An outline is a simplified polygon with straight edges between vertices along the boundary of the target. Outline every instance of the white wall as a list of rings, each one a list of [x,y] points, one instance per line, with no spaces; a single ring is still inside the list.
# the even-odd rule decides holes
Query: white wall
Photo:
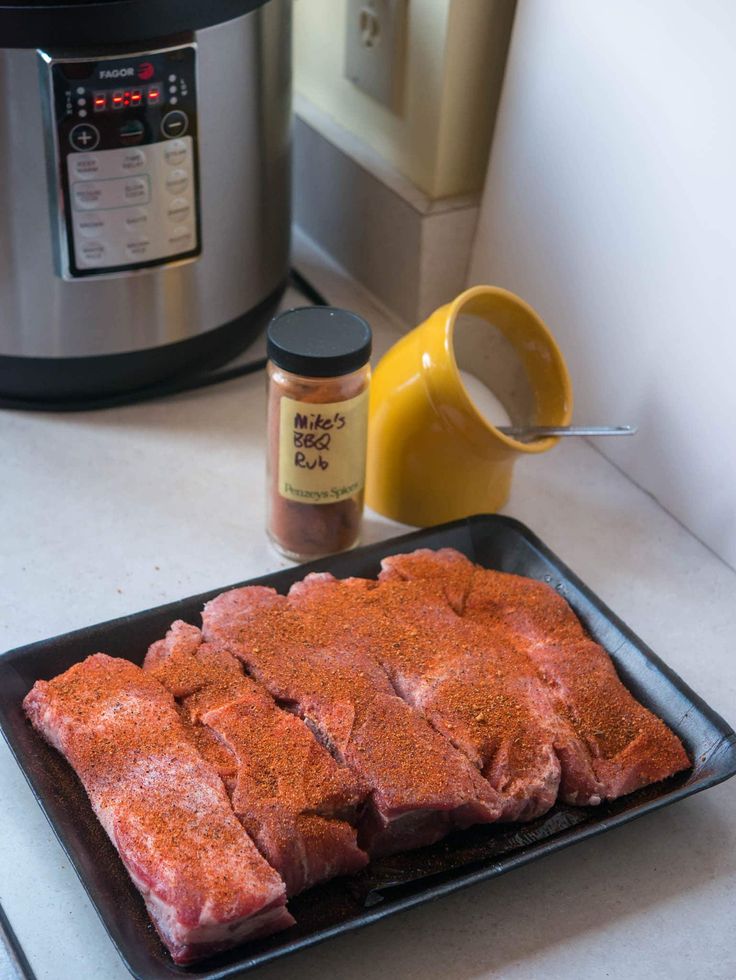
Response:
[[[726,560],[736,567],[736,2],[726,0],[519,0],[470,279],[504,285],[531,301],[559,338],[571,369],[576,395],[576,421],[639,423],[641,433],[632,439],[598,441],[599,448]]]

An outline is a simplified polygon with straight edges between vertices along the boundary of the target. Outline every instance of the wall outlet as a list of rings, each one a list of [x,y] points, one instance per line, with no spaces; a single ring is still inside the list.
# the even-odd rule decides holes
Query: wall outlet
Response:
[[[364,92],[379,101],[398,114],[402,112],[407,0],[347,0],[347,17],[345,51],[345,76]]]

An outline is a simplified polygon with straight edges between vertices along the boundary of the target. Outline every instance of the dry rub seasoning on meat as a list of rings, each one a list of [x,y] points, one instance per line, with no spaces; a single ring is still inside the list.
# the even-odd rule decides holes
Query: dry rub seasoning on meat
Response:
[[[349,549],[358,543],[363,506],[368,404],[370,376],[371,331],[367,323],[354,313],[328,307],[310,307],[285,311],[271,322],[268,332],[268,532],[276,547],[290,559],[306,560]]]

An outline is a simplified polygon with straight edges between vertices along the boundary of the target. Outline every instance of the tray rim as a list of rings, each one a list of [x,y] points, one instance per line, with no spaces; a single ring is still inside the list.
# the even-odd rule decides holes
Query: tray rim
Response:
[[[295,939],[291,944],[244,957],[239,961],[225,966],[206,969],[207,959],[188,968],[174,965],[173,961],[155,961],[157,967],[164,967],[167,976],[192,977],[198,980],[225,980],[338,936],[364,927],[405,910],[506,873],[559,850],[595,836],[712,787],[736,775],[736,734],[731,726],[672,669],[525,524],[509,515],[478,514],[462,519],[404,533],[348,552],[279,570],[54,636],[0,652],[0,680],[17,662],[60,642],[70,643],[88,635],[91,630],[110,631],[149,615],[172,612],[184,603],[202,603],[221,592],[245,585],[270,584],[275,580],[302,577],[312,571],[326,571],[337,562],[348,562],[357,554],[397,553],[405,543],[417,542],[429,534],[467,527],[474,550],[473,529],[482,526],[507,526],[561,574],[618,632],[664,675],[669,682],[721,735],[709,748],[709,757],[721,756],[721,768],[706,775],[697,783],[669,788],[663,794],[590,824],[576,825],[492,862],[487,866],[464,873],[459,867],[454,878],[432,885],[416,893],[364,909],[359,920],[341,922]],[[93,884],[86,877],[73,844],[66,841],[62,827],[58,826],[16,740],[4,706],[0,701],[0,731],[58,841],[76,873],[111,942],[128,971],[138,980],[146,980],[151,974],[141,973],[133,966],[124,947],[109,929],[105,913],[92,894]]]

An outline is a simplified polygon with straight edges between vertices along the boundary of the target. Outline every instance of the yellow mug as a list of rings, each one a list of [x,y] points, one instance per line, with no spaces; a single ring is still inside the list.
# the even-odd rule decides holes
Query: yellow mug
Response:
[[[509,497],[514,460],[520,455],[546,452],[559,441],[554,437],[524,442],[501,433],[471,393],[468,372],[499,398],[513,425],[565,425],[571,422],[573,398],[571,384],[565,361],[552,335],[536,312],[519,297],[503,288],[477,285],[458,296],[397,342],[380,361],[372,378],[365,502],[379,513],[409,525],[426,526],[501,508]]]

